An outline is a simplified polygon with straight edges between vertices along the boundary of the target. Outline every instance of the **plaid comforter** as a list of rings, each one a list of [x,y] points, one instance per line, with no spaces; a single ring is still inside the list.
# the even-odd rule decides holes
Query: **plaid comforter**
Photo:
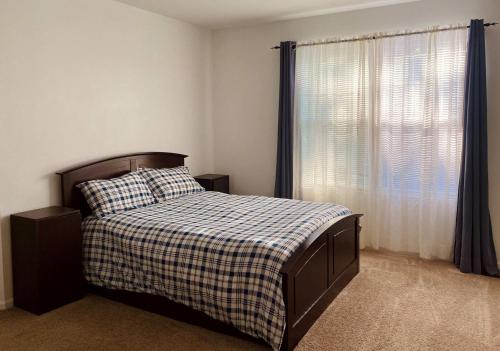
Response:
[[[102,218],[88,217],[82,224],[84,235],[84,269],[87,282],[104,287],[160,295],[203,312],[216,319],[231,324],[245,333],[261,338],[270,344],[275,350],[279,350],[285,326],[285,307],[282,295],[280,269],[287,260],[306,238],[325,223],[337,216],[349,214],[349,209],[336,205],[254,196],[240,196],[211,192],[200,192],[139,209],[109,215]]]

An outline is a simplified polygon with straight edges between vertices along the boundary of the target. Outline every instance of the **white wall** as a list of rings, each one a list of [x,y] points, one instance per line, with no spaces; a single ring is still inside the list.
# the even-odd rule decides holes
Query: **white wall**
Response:
[[[59,204],[60,196],[56,171],[91,160],[126,153],[144,151],[169,151],[189,154],[187,162],[194,173],[213,171],[211,99],[211,32],[182,22],[144,11],[111,0],[0,0],[0,215],[1,221],[0,244],[0,308],[12,302],[9,215],[15,212]]]
[[[419,2],[276,23],[252,27],[214,31],[214,122],[215,168],[217,172],[231,174],[231,190],[235,193],[272,195],[274,186],[277,126],[277,111],[279,76],[279,52],[269,48],[285,40],[303,40],[364,34],[380,31],[396,31],[404,29],[420,29],[432,25],[442,25],[468,22],[472,18],[484,18],[491,21],[500,20],[500,0],[423,0]],[[500,26],[487,29],[489,76],[489,108],[491,209],[497,250],[500,256],[500,171],[500,98]]]

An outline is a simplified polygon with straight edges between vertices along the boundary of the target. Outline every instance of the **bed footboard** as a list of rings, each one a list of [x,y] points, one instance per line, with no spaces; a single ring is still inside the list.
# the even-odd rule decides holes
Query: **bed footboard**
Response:
[[[326,308],[359,271],[359,235],[361,228],[359,224],[359,219],[362,215],[354,214],[345,217],[309,238],[297,251],[283,267],[281,271],[283,278],[283,290],[286,308],[286,319],[287,327],[281,350],[292,350]]]

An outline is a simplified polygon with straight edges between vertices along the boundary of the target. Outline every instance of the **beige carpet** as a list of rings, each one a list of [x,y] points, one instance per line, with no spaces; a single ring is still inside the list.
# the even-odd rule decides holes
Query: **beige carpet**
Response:
[[[431,262],[405,257],[363,251],[361,265],[362,271],[337,298],[303,339],[295,350],[500,350],[500,279],[461,274],[450,264],[442,262]],[[39,317],[17,309],[0,312],[0,351],[17,350],[207,350],[271,350],[263,346],[206,330],[133,308],[95,296],[89,296],[84,299]]]

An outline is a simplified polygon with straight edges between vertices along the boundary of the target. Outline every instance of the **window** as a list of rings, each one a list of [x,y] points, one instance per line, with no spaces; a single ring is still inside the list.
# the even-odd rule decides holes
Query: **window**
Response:
[[[462,130],[464,84],[467,41],[467,28],[449,28],[424,33],[301,47],[297,48],[294,172],[294,193],[296,197],[319,201],[339,202],[365,214],[364,246],[412,252],[423,252],[422,256],[428,258],[448,258],[452,244],[462,143]],[[422,217],[439,221],[434,225],[422,225]]]

